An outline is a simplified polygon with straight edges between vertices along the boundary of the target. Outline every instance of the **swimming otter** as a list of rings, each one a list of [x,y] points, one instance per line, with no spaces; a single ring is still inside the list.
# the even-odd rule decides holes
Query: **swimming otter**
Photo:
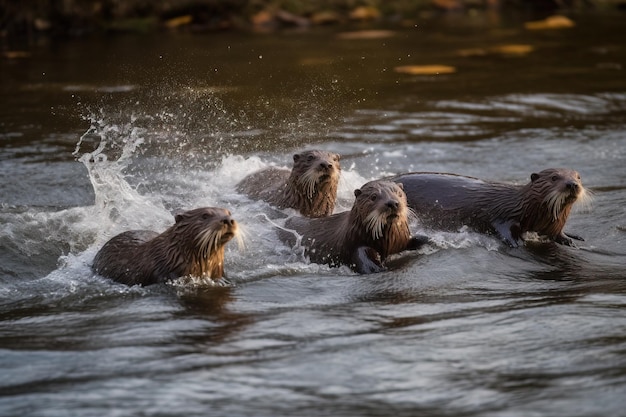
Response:
[[[583,187],[579,173],[571,169],[559,168],[552,168],[531,174],[529,183],[522,186],[483,180],[454,174],[421,172],[401,174],[387,179],[404,185],[409,206],[415,210],[420,220],[435,227],[451,230],[467,225],[479,232],[497,235],[512,247],[517,247],[523,240],[524,232],[535,232],[563,245],[574,246],[572,239],[583,240],[580,236],[564,233],[563,229],[574,202],[588,200],[587,190]]]
[[[237,191],[241,192],[254,199],[266,201],[281,209],[292,208],[299,211],[303,216],[315,218],[329,216],[334,209],[341,168],[339,163],[340,155],[335,153],[317,150],[310,150],[293,155],[294,164],[291,171],[270,167],[251,174],[244,178],[237,186]]]
[[[223,277],[224,245],[237,234],[238,226],[228,210],[222,208],[206,207],[183,212],[175,216],[175,224],[160,234],[147,230],[135,230],[124,232],[110,239],[99,251],[94,258],[92,269],[98,274],[128,285],[148,285],[169,280],[188,275],[218,279]]]
[[[364,274],[386,270],[384,263],[388,256],[409,249],[416,249],[428,242],[428,238],[424,236],[411,237],[408,224],[410,213],[402,186],[389,181],[370,181],[354,192],[356,198],[351,210],[322,218],[311,219],[299,217],[291,217],[285,223],[285,229],[292,229],[302,236],[302,244],[305,248],[305,252],[312,262],[327,264],[331,266],[348,265],[355,271]],[[291,245],[296,244],[296,235],[291,231],[282,229],[279,233],[280,239]]]

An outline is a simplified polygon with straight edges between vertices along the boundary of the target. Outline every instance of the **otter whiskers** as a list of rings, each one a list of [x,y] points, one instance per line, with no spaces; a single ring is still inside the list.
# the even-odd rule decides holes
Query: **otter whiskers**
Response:
[[[300,178],[300,182],[303,186],[304,190],[306,190],[306,194],[309,199],[313,198],[316,191],[316,187],[320,174],[316,170],[309,168]]]
[[[373,239],[377,240],[383,237],[384,229],[387,224],[387,217],[386,213],[381,213],[378,209],[368,214],[364,221],[366,228],[370,233]]]
[[[201,232],[198,237],[198,244],[200,248],[199,252],[203,258],[208,258],[210,253],[219,249],[219,245],[223,232],[221,226],[218,230],[210,229],[206,229]]]
[[[552,214],[553,220],[558,219],[565,204],[570,197],[569,193],[565,193],[561,191],[557,190],[551,190],[548,194],[544,200],[548,209],[548,211]]]
[[[589,192],[580,184],[578,184],[577,192],[574,196],[568,191],[551,190],[544,200],[545,203],[554,220],[557,220],[561,215],[563,210],[568,204],[570,200],[574,200],[574,204],[583,208],[584,209],[588,209],[591,205],[593,198]]]

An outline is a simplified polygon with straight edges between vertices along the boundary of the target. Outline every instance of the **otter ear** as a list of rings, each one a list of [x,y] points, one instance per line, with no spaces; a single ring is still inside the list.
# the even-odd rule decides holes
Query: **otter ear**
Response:
[[[362,194],[362,190],[360,189],[355,189],[354,193],[355,197],[357,197]]]
[[[537,180],[540,176],[540,175],[536,173],[532,173],[530,179],[531,177],[531,182],[533,182]]]
[[[177,223],[185,218],[185,212],[181,210],[178,210],[174,213],[175,223]]]
[[[403,189],[404,191],[404,187],[403,183],[396,183],[402,191]]]

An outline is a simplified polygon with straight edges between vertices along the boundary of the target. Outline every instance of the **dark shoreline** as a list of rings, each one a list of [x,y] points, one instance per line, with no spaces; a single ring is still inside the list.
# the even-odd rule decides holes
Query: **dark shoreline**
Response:
[[[411,0],[389,2],[382,0],[359,1],[351,0],[322,0],[313,2],[270,0],[249,1],[243,0],[199,0],[168,2],[155,2],[144,0],[77,0],[38,2],[34,5],[30,2],[13,2],[4,0],[0,15],[0,39],[6,51],[13,41],[19,42],[43,36],[56,38],[85,36],[105,33],[146,33],[161,31],[211,32],[233,30],[260,31],[272,31],[295,27],[304,28],[322,25],[368,24],[401,25],[447,13],[468,14],[484,11],[503,13],[510,11],[522,12],[534,17],[544,17],[554,13],[580,12],[590,10],[625,10],[626,1],[604,0]]]

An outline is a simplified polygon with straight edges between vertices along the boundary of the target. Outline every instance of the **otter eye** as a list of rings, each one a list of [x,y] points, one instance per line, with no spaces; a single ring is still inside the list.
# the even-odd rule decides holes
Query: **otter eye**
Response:
[[[551,177],[552,182],[553,181],[554,182],[558,180],[558,176],[554,175]]]
[[[313,161],[314,157],[315,156],[309,155],[307,159],[308,163],[309,162]]]
[[[212,216],[208,213],[203,213],[202,218],[204,220],[209,220],[211,217]]]
[[[373,194],[370,196],[370,200],[372,201],[376,201],[378,197],[377,194]]]

